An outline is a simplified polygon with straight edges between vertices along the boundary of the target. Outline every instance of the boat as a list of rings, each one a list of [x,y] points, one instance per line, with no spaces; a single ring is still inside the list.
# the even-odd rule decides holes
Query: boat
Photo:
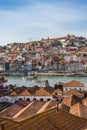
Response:
[[[28,72],[28,76],[36,76],[37,74],[37,72]]]
[[[25,76],[25,74],[23,73],[16,72],[12,72],[8,74],[11,76]]]
[[[71,76],[69,77],[74,76],[75,76],[75,73],[67,73],[63,75],[68,77]]]
[[[74,76],[81,77],[87,77],[87,74],[77,74]]]
[[[37,79],[36,82],[41,83],[41,82],[45,82],[45,80],[41,79]]]
[[[28,80],[33,80],[37,79],[37,78],[36,74],[35,76],[29,76],[25,79]]]

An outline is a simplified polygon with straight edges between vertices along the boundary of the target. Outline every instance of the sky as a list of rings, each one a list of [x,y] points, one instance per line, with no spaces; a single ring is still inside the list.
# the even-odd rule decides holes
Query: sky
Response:
[[[9,43],[20,42],[27,42],[35,40],[40,40],[43,38],[53,38],[65,36],[69,34],[79,36],[83,36],[87,38],[87,0],[0,0],[0,45],[5,45]]]

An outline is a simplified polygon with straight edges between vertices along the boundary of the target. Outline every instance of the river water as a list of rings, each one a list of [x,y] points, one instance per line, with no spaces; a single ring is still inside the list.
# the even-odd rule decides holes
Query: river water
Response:
[[[70,76],[72,77],[62,76],[40,76],[38,80],[41,80],[37,82],[37,80],[27,80],[27,76],[6,76],[7,81],[8,79],[7,85],[11,84],[15,85],[15,83],[17,87],[26,86],[27,87],[31,87],[35,85],[37,85],[41,87],[44,87],[45,83],[40,81],[48,80],[50,86],[54,86],[56,84],[54,83],[60,82],[64,82],[64,83],[72,80],[76,80],[82,83],[84,83],[85,88],[87,88],[87,77],[82,77],[72,76],[74,77]]]

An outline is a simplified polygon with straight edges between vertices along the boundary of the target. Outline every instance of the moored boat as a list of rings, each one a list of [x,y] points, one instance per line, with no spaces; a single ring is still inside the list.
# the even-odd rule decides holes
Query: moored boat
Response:
[[[29,76],[25,79],[28,80],[33,80],[37,79],[37,76]]]

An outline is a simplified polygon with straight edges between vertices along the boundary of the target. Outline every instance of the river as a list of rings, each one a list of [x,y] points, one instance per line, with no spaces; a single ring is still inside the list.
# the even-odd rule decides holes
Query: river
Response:
[[[8,79],[7,85],[11,84],[15,85],[15,83],[17,87],[26,86],[27,87],[31,87],[35,85],[37,85],[43,87],[44,87],[45,83],[44,85],[44,82],[41,82],[41,81],[48,80],[49,81],[49,85],[52,86],[56,85],[55,84],[55,83],[60,82],[64,82],[64,83],[72,80],[76,80],[82,83],[84,83],[85,88],[87,88],[87,77],[82,77],[72,76],[74,77],[70,76],[72,77],[62,76],[42,76],[38,77],[40,78],[40,82],[39,81],[37,83],[37,80],[26,80],[27,78],[27,76],[6,76],[7,81]]]

